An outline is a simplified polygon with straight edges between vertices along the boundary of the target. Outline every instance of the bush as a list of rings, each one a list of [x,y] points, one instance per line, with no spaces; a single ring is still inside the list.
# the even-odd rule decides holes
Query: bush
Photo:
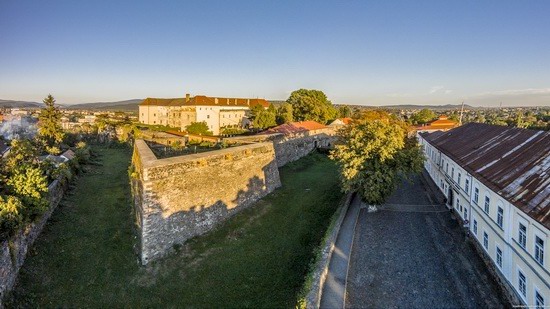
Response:
[[[0,196],[0,238],[4,239],[12,235],[15,230],[19,227],[23,220],[22,210],[23,206],[22,202],[17,197],[11,196]]]

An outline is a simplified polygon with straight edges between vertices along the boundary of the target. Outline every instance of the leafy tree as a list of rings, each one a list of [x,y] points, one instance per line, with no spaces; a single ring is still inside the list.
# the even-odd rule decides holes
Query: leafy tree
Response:
[[[265,109],[262,105],[258,104],[253,106],[252,107],[250,110],[248,119],[249,118],[252,121],[254,121],[258,114],[265,110]]]
[[[10,235],[19,227],[23,220],[22,210],[23,206],[22,202],[15,196],[0,196],[0,238],[5,238]]]
[[[380,205],[392,194],[401,178],[421,171],[423,164],[423,155],[414,138],[408,138],[405,129],[406,125],[389,117],[385,119],[375,120],[359,119],[339,132],[344,143],[337,145],[329,157],[338,163],[341,173],[341,180],[344,192],[357,191],[365,202],[372,205]]]
[[[204,122],[192,122],[190,125],[186,126],[186,131],[191,134],[208,135],[213,135],[213,132],[209,130],[207,123],[203,121]]]
[[[30,140],[26,139],[21,140],[17,139],[11,140],[11,147],[10,151],[6,157],[4,165],[7,172],[15,170],[19,167],[23,167],[33,163],[36,159],[38,154],[36,147],[32,144]]]
[[[324,124],[333,119],[337,118],[338,112],[322,91],[317,90],[299,89],[300,90],[293,91],[286,102],[292,105],[293,109],[293,118],[298,121],[309,120],[317,121]]]
[[[437,117],[435,113],[432,110],[428,109],[423,109],[413,115],[411,119],[412,119],[413,124],[424,124],[429,122],[433,120]]]
[[[264,129],[275,126],[277,125],[276,120],[276,114],[268,110],[264,110],[257,115],[253,122],[254,129],[255,128],[260,129]]]
[[[28,166],[27,167],[15,169],[7,181],[8,188],[15,196],[19,197],[25,206],[24,210],[28,213],[24,216],[28,218],[33,218],[33,216],[42,213],[47,207],[47,201],[45,197],[48,187],[47,182],[47,178],[39,167]]]
[[[55,100],[50,93],[43,101],[46,106],[41,111],[39,115],[38,129],[38,133],[39,137],[44,143],[46,147],[46,151],[55,154],[64,138],[64,133],[61,126],[61,122],[62,114],[59,110],[55,105]]]
[[[352,113],[352,111],[350,107],[346,105],[345,105],[338,107],[339,116],[342,118],[346,118],[351,117]]]
[[[276,114],[277,111],[276,110],[275,106],[273,104],[269,104],[269,106],[267,110],[268,111],[274,114]]]
[[[291,104],[287,103],[283,103],[278,109],[277,112],[277,116],[276,118],[277,124],[282,124],[290,122],[294,121],[293,120],[293,108]]]

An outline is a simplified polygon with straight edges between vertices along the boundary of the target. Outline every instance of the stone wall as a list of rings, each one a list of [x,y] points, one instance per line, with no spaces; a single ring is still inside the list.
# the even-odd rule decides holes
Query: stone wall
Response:
[[[257,143],[209,152],[162,159],[157,159],[143,140],[136,140],[134,148],[133,162],[132,187],[136,212],[136,219],[140,236],[140,255],[142,263],[145,264],[170,252],[175,245],[182,244],[190,238],[204,233],[237,212],[245,208],[269,193],[281,185],[273,144],[269,142]]]
[[[12,289],[16,281],[17,275],[25,260],[28,251],[41,232],[47,221],[59,203],[66,189],[67,186],[56,180],[48,186],[49,200],[50,207],[41,217],[34,222],[21,229],[12,237],[8,240],[5,240],[0,243],[0,307],[2,307],[2,301],[7,293]]]
[[[275,150],[276,158],[278,167],[282,167],[288,163],[295,161],[305,156],[317,148],[322,147],[328,148],[333,146],[336,141],[335,131],[331,128],[327,128],[318,130],[289,135],[279,134],[281,133],[273,134],[259,135],[240,137],[225,138],[224,141],[228,143],[237,142],[272,142]]]

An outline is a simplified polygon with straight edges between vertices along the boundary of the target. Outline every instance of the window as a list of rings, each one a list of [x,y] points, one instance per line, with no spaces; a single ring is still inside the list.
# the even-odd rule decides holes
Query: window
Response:
[[[474,234],[478,235],[477,234],[477,220],[474,219],[473,224],[473,230]]]
[[[518,269],[518,285],[520,293],[525,297],[526,295],[526,278],[524,274],[520,271]]]
[[[483,234],[483,247],[484,245],[485,249],[488,249],[488,244],[489,240],[488,235],[485,231]]]
[[[454,179],[454,167],[452,167],[451,176],[452,179]]]
[[[144,113],[142,113],[142,116],[144,116]]]
[[[465,181],[465,189],[466,193],[469,193],[469,179],[466,178]]]
[[[210,115],[207,115],[207,119],[210,119]]]
[[[527,232],[526,230],[526,226],[520,223],[519,226],[519,235],[518,239],[519,245],[525,249],[526,245],[526,236]]]
[[[487,196],[485,196],[484,210],[488,215],[490,208],[489,209],[490,204],[490,198]]]
[[[477,205],[478,204],[479,198],[479,188],[475,187],[477,188],[474,188],[474,201]]]
[[[449,164],[447,161],[446,166],[446,172],[448,175]]]
[[[460,208],[460,201],[458,197],[456,200],[455,208],[458,209]]]
[[[503,226],[503,209],[500,207],[498,207],[497,216],[497,222],[498,226],[502,228]]]
[[[535,293],[535,307],[536,309],[540,309],[544,308],[544,299],[541,294],[537,291]]]
[[[464,217],[467,221],[468,217],[468,210],[465,206],[464,208]]]
[[[496,250],[496,262],[499,267],[502,268],[502,252],[501,250],[497,245]]]
[[[543,265],[544,259],[544,241],[540,238],[537,235],[535,238],[535,259],[539,264]]]
[[[154,117],[156,117],[156,113],[154,113]]]
[[[459,171],[458,176],[458,181],[457,181],[460,186],[461,180],[461,174]]]

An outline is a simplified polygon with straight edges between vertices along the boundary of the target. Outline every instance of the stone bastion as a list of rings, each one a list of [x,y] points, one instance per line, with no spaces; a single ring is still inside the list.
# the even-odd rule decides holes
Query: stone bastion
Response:
[[[204,233],[236,212],[249,206],[281,185],[272,143],[267,142],[234,147],[203,153],[161,159],[157,159],[144,140],[135,140],[131,177],[136,219],[140,237],[139,254],[143,265],[162,256],[171,251],[174,245],[183,244],[187,239]]]
[[[131,176],[132,190],[139,240],[139,253],[142,265],[168,254],[176,246],[195,236],[205,233],[237,212],[251,205],[281,185],[278,167],[305,156],[316,148],[330,146],[334,141],[334,136],[324,131],[319,134],[304,134],[296,136],[284,136],[280,134],[224,139],[229,144],[233,142],[246,145],[233,147],[207,152],[160,159],[156,157],[144,140],[136,140],[132,159]]]

